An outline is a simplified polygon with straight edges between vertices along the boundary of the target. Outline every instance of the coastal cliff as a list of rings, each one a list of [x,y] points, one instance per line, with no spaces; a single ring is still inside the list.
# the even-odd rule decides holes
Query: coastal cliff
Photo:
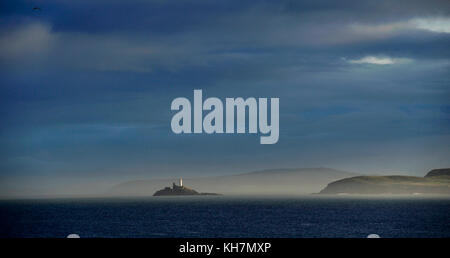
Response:
[[[391,175],[393,176],[359,176],[342,179],[329,183],[319,194],[446,194],[444,195],[450,194],[450,169],[446,168],[447,169],[436,169],[429,172],[425,177],[405,176]]]

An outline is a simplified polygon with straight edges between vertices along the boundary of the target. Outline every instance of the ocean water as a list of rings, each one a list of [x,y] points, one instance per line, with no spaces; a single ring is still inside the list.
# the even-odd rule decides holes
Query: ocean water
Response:
[[[107,198],[103,199],[70,199],[8,200],[0,201],[0,237],[42,237],[63,238],[70,234],[77,234],[84,238],[92,237],[119,238],[145,237],[154,238],[165,237],[285,237],[293,238],[312,237],[365,237],[370,234],[377,234],[385,238],[407,237],[450,237],[450,198],[371,198],[337,197],[333,198],[312,196],[298,197],[241,197],[209,196],[185,197],[157,197],[122,199]]]

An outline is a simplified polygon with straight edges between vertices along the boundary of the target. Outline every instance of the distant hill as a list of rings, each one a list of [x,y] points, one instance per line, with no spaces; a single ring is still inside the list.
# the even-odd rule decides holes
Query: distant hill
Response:
[[[418,193],[425,194],[450,194],[450,169],[436,169],[427,173],[426,177],[402,176],[359,176],[338,180],[330,183],[319,193],[324,194],[414,194]]]
[[[275,169],[256,171],[237,175],[196,178],[183,178],[185,185],[203,192],[211,192],[229,195],[232,194],[269,194],[274,195],[308,194],[318,192],[326,186],[329,182],[357,175],[358,174],[327,168],[300,168],[296,169]],[[166,179],[142,180],[124,182],[113,187],[107,194],[115,196],[151,196],[156,191],[179,180],[174,178]]]
[[[449,176],[450,178],[450,168],[445,168],[441,169],[437,169],[431,170],[431,171],[427,173],[425,177],[430,178],[430,177],[439,176]]]

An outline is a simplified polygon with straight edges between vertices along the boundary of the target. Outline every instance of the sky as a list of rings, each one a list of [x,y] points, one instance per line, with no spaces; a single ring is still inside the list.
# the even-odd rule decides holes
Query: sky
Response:
[[[4,0],[0,5],[0,195],[61,194],[103,191],[115,183],[137,179],[226,175],[261,169],[303,167],[328,167],[366,174],[405,174],[422,176],[431,169],[450,166],[450,1],[368,1],[248,1],[186,1],[141,0],[119,1],[93,0],[67,1],[55,0],[37,1]],[[193,98],[193,89],[202,89],[204,97],[263,97],[280,99],[280,136],[277,145],[260,145],[259,136],[250,134],[176,135],[171,131],[170,122],[174,112],[170,110],[170,102],[177,97]]]

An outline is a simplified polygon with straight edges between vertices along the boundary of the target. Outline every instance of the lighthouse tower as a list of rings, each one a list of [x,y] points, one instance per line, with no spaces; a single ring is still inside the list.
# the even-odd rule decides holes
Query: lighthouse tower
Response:
[[[181,188],[183,185],[182,178],[180,178],[180,182],[179,183]]]

